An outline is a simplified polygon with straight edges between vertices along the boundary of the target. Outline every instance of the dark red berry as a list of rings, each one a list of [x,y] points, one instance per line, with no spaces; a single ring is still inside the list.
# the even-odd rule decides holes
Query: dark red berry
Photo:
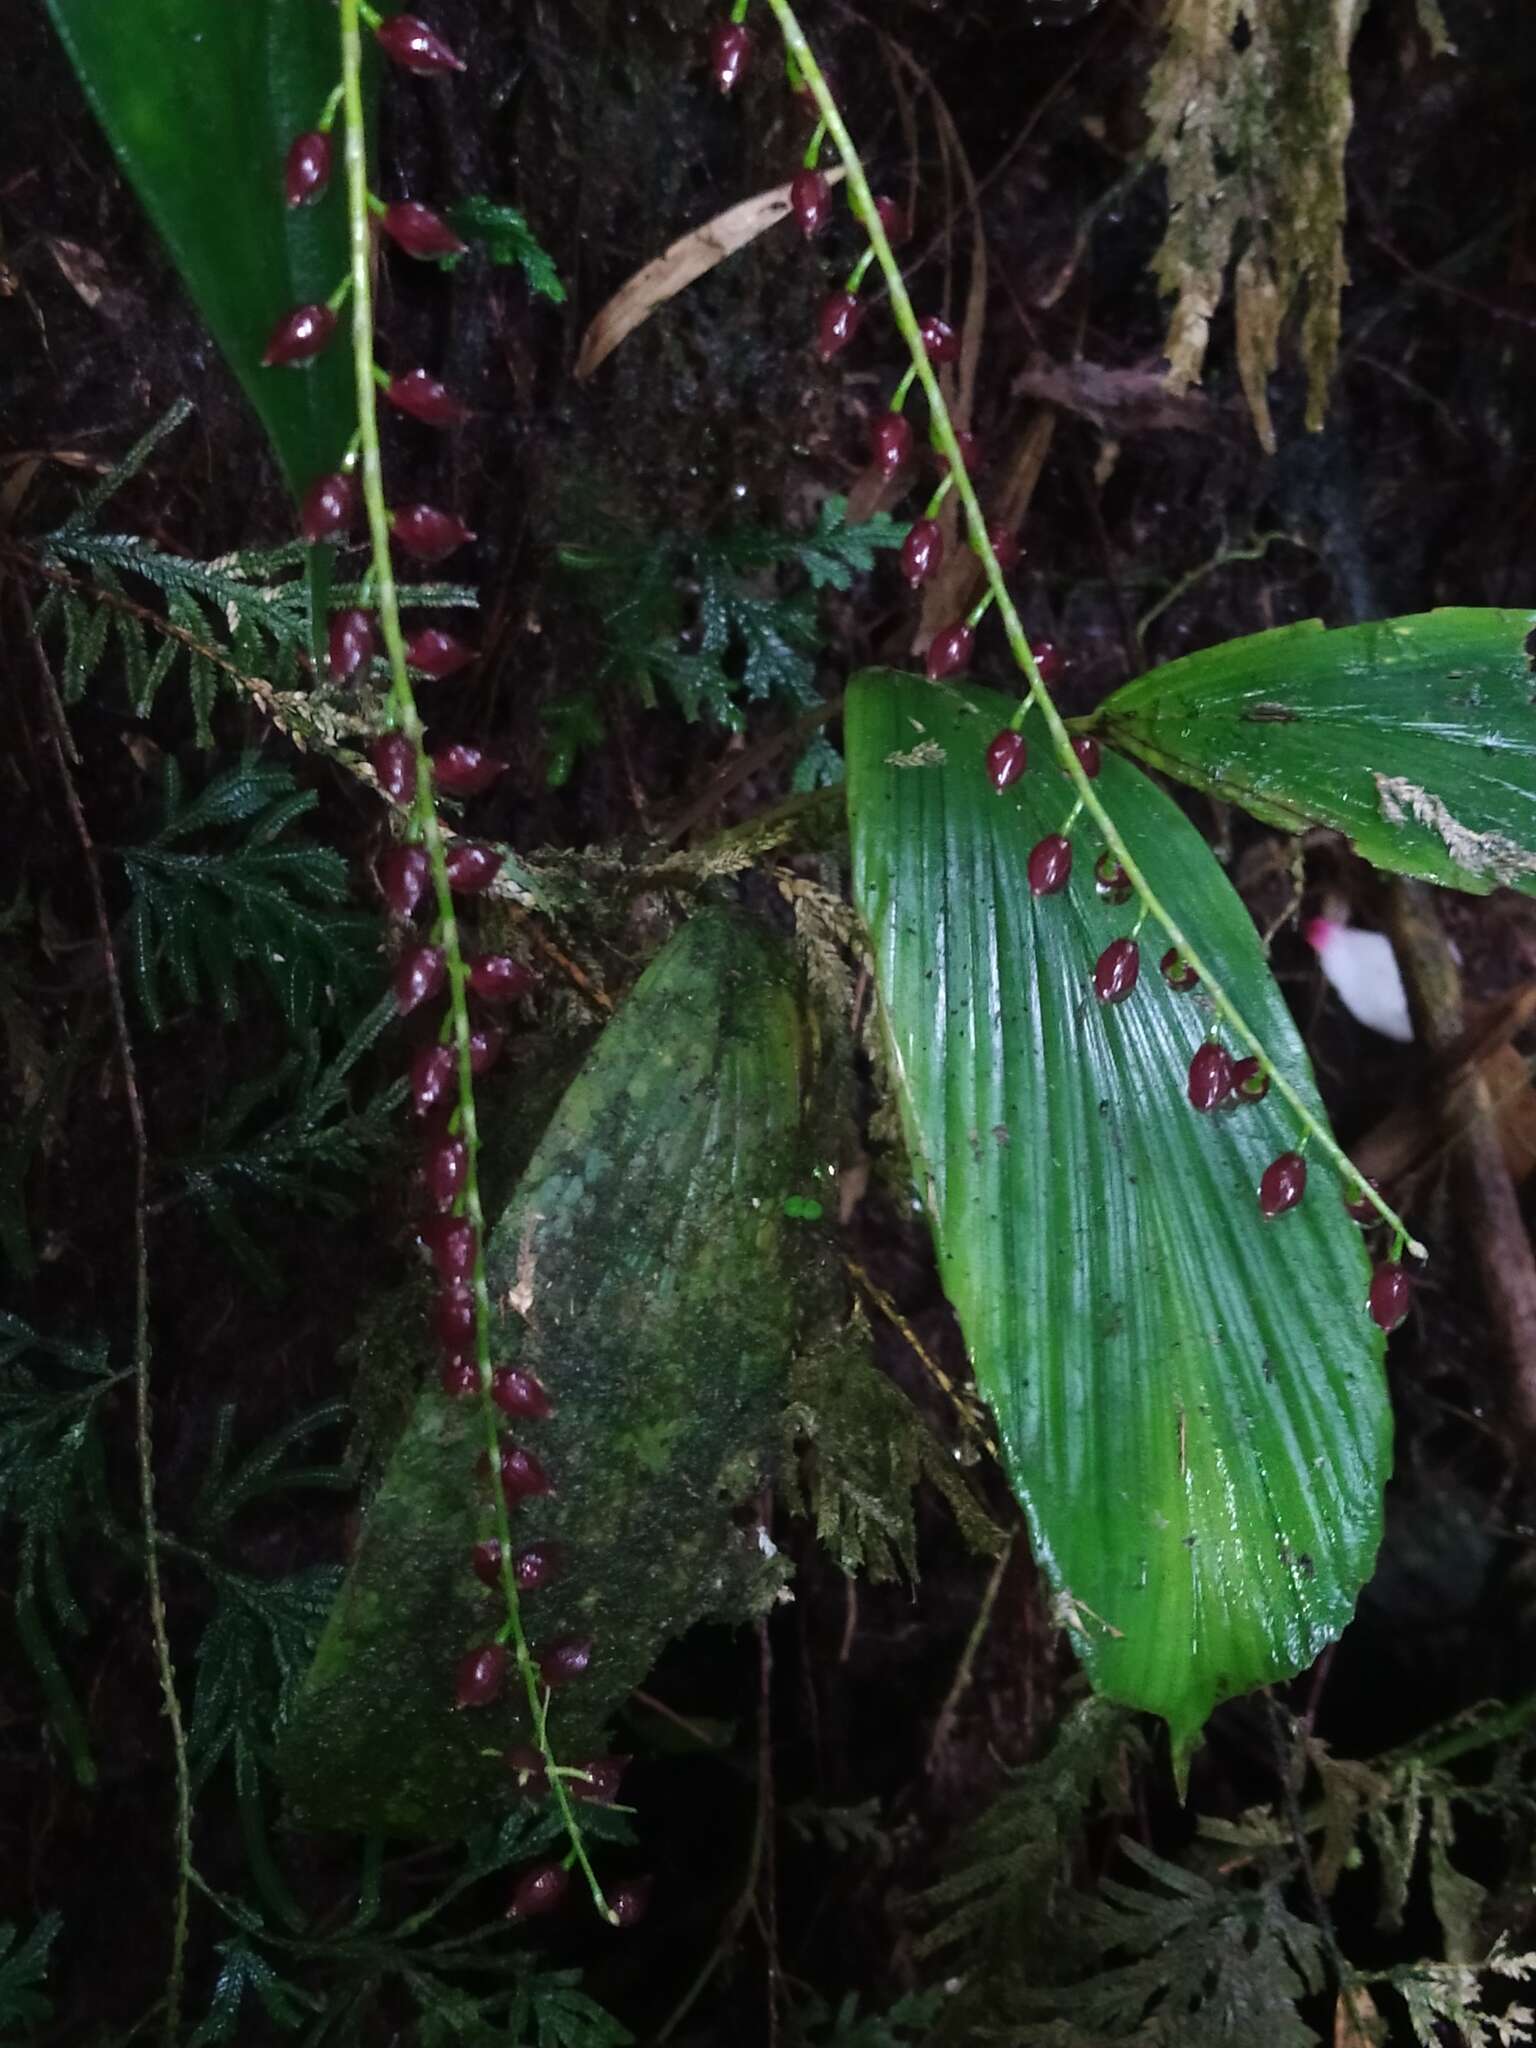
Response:
[[[909,421],[901,414],[886,412],[875,421],[871,435],[871,454],[874,465],[883,477],[890,480],[910,461],[913,444],[913,432]]]
[[[447,1350],[457,1350],[474,1336],[476,1318],[474,1290],[463,1279],[446,1282],[439,1293],[434,1306],[434,1321],[438,1338]]]
[[[349,608],[331,614],[328,625],[328,672],[335,681],[348,681],[370,663],[377,651],[377,632],[374,614],[362,608]]]
[[[469,418],[469,408],[449,393],[444,385],[425,370],[419,368],[391,378],[385,389],[385,397],[397,409],[429,426],[446,428],[460,425]]]
[[[1119,1003],[1129,997],[1136,987],[1139,976],[1140,959],[1138,943],[1130,938],[1121,938],[1111,942],[1100,955],[1094,970],[1094,989],[1099,1000],[1107,1004]]]
[[[387,206],[381,220],[382,229],[406,253],[418,258],[429,259],[464,253],[468,246],[436,212],[422,204],[411,201],[399,201]]]
[[[562,1557],[557,1545],[546,1542],[527,1546],[517,1553],[513,1561],[514,1578],[519,1591],[528,1592],[539,1590],[558,1576]]]
[[[929,315],[922,320],[919,330],[929,359],[937,365],[949,365],[958,360],[960,353],[960,342],[952,327],[939,316]]]
[[[443,1360],[439,1370],[440,1383],[444,1393],[451,1399],[467,1399],[478,1392],[480,1383],[478,1369],[474,1360],[458,1355],[451,1355]]]
[[[536,979],[531,970],[508,955],[479,956],[469,963],[468,980],[471,991],[483,1000],[496,1003],[509,1002],[527,993],[534,987]]]
[[[653,1880],[646,1878],[623,1880],[606,1893],[606,1899],[613,1925],[622,1928],[632,1927],[644,1918],[648,1909]]]
[[[419,1228],[418,1234],[430,1253],[436,1273],[444,1282],[467,1279],[473,1272],[477,1243],[475,1229],[467,1217],[440,1216],[427,1219]]]
[[[402,68],[421,75],[439,74],[452,71],[464,72],[466,66],[427,23],[410,14],[400,14],[383,22],[375,32],[377,41],[389,59]]]
[[[504,1751],[503,1762],[516,1779],[518,1791],[533,1797],[543,1797],[548,1791],[547,1767],[541,1751],[528,1745],[515,1745]]]
[[[1070,841],[1060,834],[1051,834],[1039,841],[1031,851],[1027,866],[1027,878],[1031,893],[1038,897],[1056,894],[1066,887],[1070,877],[1072,862],[1072,849]]]
[[[429,1199],[438,1210],[449,1209],[463,1187],[467,1169],[467,1157],[463,1141],[455,1137],[445,1137],[436,1141],[427,1149],[424,1159],[424,1175]]]
[[[533,1453],[519,1446],[507,1445],[500,1452],[499,1471],[502,1487],[509,1505],[514,1505],[524,1499],[547,1496],[554,1492],[553,1485],[541,1463]]]
[[[1028,753],[1027,744],[1021,734],[1011,729],[1005,729],[997,734],[988,745],[985,757],[987,774],[995,789],[1001,793],[1021,777],[1027,767]]]
[[[302,499],[300,515],[300,535],[307,543],[316,544],[343,536],[351,530],[358,516],[359,492],[355,478],[343,471],[319,477]]]
[[[1199,1046],[1191,1059],[1187,1080],[1187,1094],[1192,1107],[1201,1112],[1211,1111],[1230,1094],[1233,1088],[1234,1066],[1229,1052],[1221,1045],[1208,1041]]]
[[[476,1577],[485,1585],[494,1590],[501,1586],[501,1547],[498,1539],[490,1538],[476,1543],[471,1550],[471,1566]]]
[[[337,316],[327,305],[315,303],[298,306],[283,316],[271,332],[261,362],[263,367],[292,366],[307,363],[324,350],[334,334],[337,323]]]
[[[1171,948],[1161,957],[1160,971],[1169,987],[1177,992],[1189,992],[1199,986],[1199,977],[1177,948]]]
[[[455,637],[439,629],[430,627],[420,629],[407,639],[406,656],[409,665],[423,674],[437,680],[448,679],[478,658],[477,650],[470,648]]]
[[[1306,1162],[1298,1152],[1287,1152],[1280,1155],[1264,1170],[1259,1189],[1259,1202],[1262,1214],[1269,1219],[1296,1207],[1305,1193],[1307,1174]]]
[[[730,94],[739,83],[748,66],[752,51],[752,38],[746,27],[738,22],[715,26],[710,37],[710,72],[717,89],[723,94]]]
[[[1096,892],[1105,903],[1118,905],[1128,901],[1132,893],[1132,882],[1116,855],[1107,848],[1096,861],[1094,871]]]
[[[862,321],[864,308],[853,292],[841,291],[830,296],[823,304],[819,315],[817,348],[822,362],[829,362],[853,341]]]
[[[976,434],[968,430],[956,430],[955,438],[958,444],[962,462],[967,472],[974,476],[985,465],[985,445]],[[940,451],[940,466],[947,470],[949,466],[949,458]]]
[[[469,895],[482,893],[490,887],[503,864],[504,856],[493,848],[471,842],[458,841],[451,846],[445,857],[446,873],[451,888],[456,894]]]
[[[502,1691],[509,1663],[508,1652],[502,1645],[490,1644],[471,1650],[457,1664],[455,1676],[455,1707],[461,1709],[482,1707],[493,1703]]]
[[[451,1094],[457,1070],[456,1054],[451,1046],[433,1043],[417,1048],[410,1063],[410,1081],[414,1108],[418,1115],[424,1116],[440,1106]]]
[[[1363,1187],[1357,1183],[1355,1187],[1346,1189],[1343,1198],[1347,1214],[1359,1224],[1369,1224],[1378,1219],[1380,1213],[1364,1195],[1364,1186],[1379,1193],[1381,1184],[1373,1177],[1366,1177]]]
[[[535,1659],[546,1685],[553,1688],[584,1676],[590,1668],[594,1645],[590,1637],[566,1636],[534,1651]]]
[[[992,523],[987,528],[987,538],[999,567],[1005,574],[1017,564],[1022,552],[1021,545],[1011,530],[1001,523]]]
[[[899,246],[907,240],[910,233],[910,222],[906,213],[892,197],[881,195],[874,199],[875,211],[888,241],[894,246]]]
[[[1046,638],[1033,644],[1032,651],[1042,683],[1048,687],[1052,686],[1061,678],[1065,665],[1065,661],[1055,643]]]
[[[831,206],[831,187],[825,175],[818,170],[802,169],[790,183],[789,205],[806,239],[811,239],[823,230],[830,216]]]
[[[975,629],[964,620],[953,622],[936,633],[928,648],[926,658],[926,672],[929,680],[937,680],[965,672],[970,667],[975,641]]]
[[[496,1406],[508,1417],[546,1419],[554,1412],[553,1404],[546,1390],[535,1375],[516,1368],[503,1366],[496,1369],[492,1376],[491,1397]]]
[[[942,530],[937,521],[924,517],[915,521],[905,537],[900,552],[901,573],[911,588],[915,589],[937,572],[943,561],[944,543]]]
[[[284,192],[287,205],[293,207],[315,202],[324,194],[331,176],[333,158],[331,138],[319,130],[304,132],[294,139],[286,155],[284,173]]]
[[[536,1865],[525,1871],[515,1884],[505,1916],[508,1921],[520,1921],[550,1913],[563,1903],[569,1888],[568,1874],[560,1864],[551,1862]]]
[[[394,509],[390,516],[391,529],[398,544],[418,559],[431,564],[437,564],[477,536],[457,517],[425,504],[414,504]]]
[[[1372,1318],[1386,1333],[1395,1330],[1406,1317],[1411,1303],[1412,1285],[1409,1274],[1397,1262],[1385,1262],[1375,1267],[1368,1292],[1368,1308]]]
[[[398,1015],[405,1016],[440,993],[446,981],[446,962],[442,949],[429,945],[408,947],[402,954],[395,970],[393,984]]]
[[[1256,1056],[1235,1061],[1233,1069],[1233,1093],[1244,1101],[1255,1102],[1263,1100],[1270,1090],[1270,1074],[1264,1070]]]
[[[495,1025],[476,1026],[470,1033],[470,1061],[472,1073],[477,1077],[488,1071],[496,1062],[504,1042],[504,1035]]]
[[[595,1804],[612,1804],[618,1794],[626,1768],[631,1759],[627,1757],[608,1756],[589,1760],[575,1767],[585,1776],[573,1778],[569,1781],[574,1796],[583,1801]]]
[[[417,783],[416,751],[410,741],[402,734],[389,734],[375,741],[369,749],[369,758],[383,793],[397,802],[408,804],[414,800]]]
[[[1072,749],[1085,776],[1090,780],[1098,778],[1102,764],[1100,743],[1092,736],[1078,735],[1072,738]]]
[[[403,918],[409,918],[423,899],[430,881],[430,865],[425,849],[415,846],[393,846],[379,861],[378,872],[381,891],[391,912]]]
[[[438,788],[448,794],[467,796],[481,793],[506,771],[506,761],[475,746],[456,743],[441,748],[432,758],[433,779]]]

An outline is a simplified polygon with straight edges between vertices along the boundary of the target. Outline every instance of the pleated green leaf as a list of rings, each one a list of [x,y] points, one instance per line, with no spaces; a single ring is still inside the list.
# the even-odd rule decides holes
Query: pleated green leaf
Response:
[[[1529,648],[1536,612],[1452,608],[1331,631],[1312,621],[1232,641],[1157,668],[1114,694],[1095,717],[1095,730],[1150,764],[1292,832],[1320,823],[1346,834],[1363,857],[1382,868],[1481,894],[1503,883],[1536,894],[1536,668]]]
[[[349,358],[341,336],[322,357],[301,369],[261,369],[260,358],[273,325],[293,305],[326,300],[346,273],[347,251],[339,156],[334,186],[316,205],[288,210],[283,198],[283,161],[291,139],[314,126],[340,71],[335,9],[311,0],[47,0],[48,9],[94,111],[216,340],[248,395],[296,492],[336,466],[356,422]]]
[[[984,775],[983,749],[1012,706],[989,692],[942,690],[910,676],[872,670],[850,685],[845,723],[856,902],[868,931],[906,1131],[942,1272],[1061,1618],[1101,1693],[1165,1717],[1183,1756],[1216,1702],[1305,1667],[1346,1624],[1377,1547],[1391,1432],[1379,1333],[1367,1316],[1368,1259],[1332,1172],[1319,1162],[1300,1208],[1266,1223],[1255,1196],[1264,1165],[1298,1140],[1292,1116],[1275,1097],[1202,1116],[1185,1099],[1186,1068],[1211,1019],[1202,995],[1174,993],[1157,971],[1162,947],[1149,924],[1140,986],[1116,1007],[1095,999],[1092,967],[1106,944],[1132,930],[1134,910],[1098,899],[1093,828],[1076,831],[1074,876],[1065,894],[1035,901],[1025,879],[1030,847],[1065,821],[1070,791],[1032,719],[1030,771],[1002,797]],[[1184,922],[1277,1063],[1320,1114],[1306,1056],[1246,912],[1208,848],[1173,803],[1131,764],[1107,753],[1098,787],[1156,890]]]

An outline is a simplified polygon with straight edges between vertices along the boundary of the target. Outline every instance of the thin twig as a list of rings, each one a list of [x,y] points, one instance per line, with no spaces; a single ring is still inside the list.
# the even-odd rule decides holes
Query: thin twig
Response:
[[[1016,1531],[1010,1533],[995,1562],[974,1622],[932,1732],[925,1760],[925,1772],[932,1776],[941,1752],[949,1741],[958,1709],[971,1683],[976,1659],[990,1624],[993,1612],[1012,1554]]]
[[[125,1005],[97,854],[70,767],[73,750],[62,702],[25,594],[18,592],[41,683],[65,800],[81,849],[103,963],[134,1153],[133,1233],[135,1298],[132,1377],[135,1391],[135,1435],[139,1505],[144,1547],[144,1567],[156,1666],[173,1748],[175,1787],[174,1844],[176,1861],[171,1958],[166,1986],[162,2038],[168,2048],[174,2048],[180,2032],[192,1873],[190,1767],[165,1614],[159,1563],[159,1534],[156,1520],[150,1394],[149,1272],[147,1242],[148,1142]]]

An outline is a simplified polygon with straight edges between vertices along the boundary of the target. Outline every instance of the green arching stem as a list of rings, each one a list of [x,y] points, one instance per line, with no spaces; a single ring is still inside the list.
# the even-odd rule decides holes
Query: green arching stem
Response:
[[[375,367],[369,193],[362,94],[360,21],[372,15],[362,0],[339,0],[350,270],[353,304],[352,336],[362,487],[372,558],[373,595],[390,670],[390,703],[395,727],[412,746],[417,774],[411,820],[427,853],[447,979],[451,1038],[458,1060],[458,1102],[452,1122],[467,1155],[462,1209],[474,1232],[476,1249],[472,1280],[475,1314],[475,1351],[507,1620],[503,1635],[510,1640],[529,1706],[533,1730],[574,1856],[603,1918],[613,1920],[585,1847],[580,1826],[551,1749],[547,1729],[549,1697],[527,1641],[514,1574],[510,1517],[499,1475],[500,1431],[491,1392],[490,1307],[484,1264],[484,1220],[478,1185],[478,1134],[471,1054],[466,965],[447,873],[445,839],[433,799],[431,764],[425,748],[425,730],[410,681],[393,569],[378,426],[377,391],[381,378]]]
[[[986,523],[896,258],[881,224],[862,161],[789,0],[765,0],[779,26],[790,59],[798,68],[845,166],[854,212],[871,243],[888,287],[893,314],[912,361],[901,389],[915,376],[928,400],[932,441],[947,460],[965,511],[971,546],[982,564],[1012,652],[1027,681],[1027,699],[1040,712],[1059,760],[1084,806],[1119,859],[1147,911],[1196,973],[1218,1014],[1272,1077],[1275,1088],[1348,1186],[1360,1179],[1343,1150],[1286,1077],[1273,1064],[1265,1048],[1145,877],[1119,830],[1072,750],[1070,732],[1046,689],[987,532]],[[1412,1237],[1402,1219],[1372,1188],[1364,1192],[1383,1219],[1402,1236],[1415,1260],[1427,1260],[1427,1248]]]

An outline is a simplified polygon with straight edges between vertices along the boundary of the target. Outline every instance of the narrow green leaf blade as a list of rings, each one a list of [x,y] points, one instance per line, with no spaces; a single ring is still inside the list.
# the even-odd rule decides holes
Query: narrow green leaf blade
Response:
[[[1155,669],[1112,695],[1093,721],[1101,735],[1160,769],[1293,832],[1318,823],[1345,833],[1362,856],[1377,866],[1480,894],[1502,883],[1536,894],[1536,665],[1527,647],[1536,612],[1450,608],[1330,631],[1314,620],[1226,643]]]
[[[1001,798],[986,781],[982,753],[1012,706],[989,693],[942,691],[915,678],[874,670],[850,685],[845,723],[856,902],[869,932],[908,1140],[926,1196],[945,1289],[957,1311],[981,1390],[997,1414],[1006,1466],[1079,1653],[1101,1693],[1166,1718],[1183,1753],[1218,1700],[1303,1668],[1346,1624],[1377,1547],[1391,1431],[1378,1334],[1365,1309],[1369,1262],[1327,1167],[1316,1165],[1302,1206],[1266,1225],[1255,1194],[1265,1164],[1297,1139],[1277,1098],[1206,1117],[1189,1108],[1183,1083],[1209,1014],[1198,994],[1175,994],[1156,971],[1161,949],[1149,928],[1141,984],[1124,1004],[1101,1006],[1091,989],[1094,960],[1134,920],[1096,896],[1091,833],[1076,834],[1074,877],[1066,894],[1035,901],[1025,879],[1030,847],[1064,823],[1070,795],[1033,720],[1031,770]],[[1303,1096],[1317,1106],[1305,1054],[1245,910],[1202,840],[1169,799],[1130,764],[1106,754],[1099,788],[1155,888],[1193,932],[1230,993]]]
[[[284,155],[294,136],[314,126],[340,68],[334,11],[306,0],[242,0],[212,7],[202,0],[47,0],[49,11],[98,119],[209,326],[262,421],[295,492],[337,464],[356,420],[347,351],[337,345],[304,369],[262,370],[259,359],[275,321],[295,304],[326,300],[346,270],[345,220],[339,183],[315,206],[288,210],[281,190]]]

